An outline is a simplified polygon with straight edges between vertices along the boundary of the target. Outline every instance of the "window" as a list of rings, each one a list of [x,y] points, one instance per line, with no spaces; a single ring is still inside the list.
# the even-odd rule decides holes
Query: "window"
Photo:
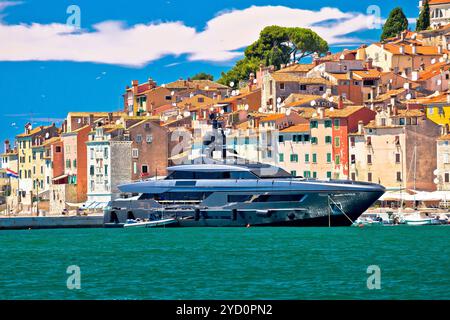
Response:
[[[351,164],[355,164],[356,162],[356,156],[357,155],[353,154],[351,156]]]
[[[284,142],[284,136],[283,135],[279,135],[278,137],[278,141],[281,143]]]
[[[203,103],[204,102],[204,98],[203,97],[199,97],[198,100],[199,103]]]
[[[340,147],[340,137],[335,137],[335,147]]]
[[[340,125],[340,119],[334,119],[334,125],[335,129],[339,129]]]
[[[94,165],[91,165],[90,168],[90,174],[92,177],[95,173]]]
[[[94,158],[94,149],[92,148],[90,148],[90,159],[93,160]]]
[[[285,154],[281,153],[279,155],[279,162],[284,162],[284,155]]]
[[[325,128],[331,128],[332,126],[332,121],[330,120],[325,120],[325,124],[324,122]]]
[[[77,160],[75,160],[77,159],[73,160],[73,167],[76,168],[77,166]]]
[[[136,141],[137,143],[141,143],[142,141],[142,135],[138,134],[136,137]]]
[[[317,172],[313,172],[312,177],[315,179],[317,179]]]
[[[405,125],[405,122],[406,124],[405,118],[399,118],[399,125]]]
[[[148,166],[149,165],[142,165],[141,169],[141,173],[144,175],[147,175],[149,173]]]
[[[311,175],[310,171],[304,171],[304,177],[306,178],[310,178],[311,176]]]
[[[332,175],[332,173],[328,171],[326,174],[327,178],[327,179],[331,179]]]
[[[313,144],[317,144],[318,141],[317,137],[311,137],[311,143]]]
[[[149,135],[146,135],[146,143],[152,143],[153,139],[153,136],[151,134],[147,134]]]
[[[369,154],[367,156],[367,162],[368,164],[372,164],[372,156],[373,155]]]
[[[300,91],[306,91],[307,88],[306,85],[300,85]]]
[[[285,85],[282,81],[279,85],[280,89],[281,90],[285,90]]]
[[[352,181],[356,181],[356,174],[357,173],[353,172],[351,174],[351,179]]]
[[[332,142],[332,137],[330,136],[326,136],[325,139],[325,143],[327,144],[331,144]]]
[[[310,122],[310,128],[318,128],[318,122],[314,120]]]
[[[331,163],[332,161],[332,157],[331,153],[327,153],[327,163]]]
[[[136,174],[137,174],[137,163],[135,162],[133,162],[133,173]]]
[[[132,157],[134,158],[138,158],[139,156],[139,150],[135,148],[133,149],[132,150]]]
[[[105,176],[108,176],[108,165],[105,165],[104,168]]]
[[[317,163],[317,155],[318,154],[314,153],[312,155],[312,161],[313,163]]]
[[[335,158],[335,163],[336,165],[340,165],[340,155],[336,155]]]
[[[395,136],[394,142],[396,145],[400,145],[400,137],[399,136]]]
[[[293,162],[298,162],[298,155],[296,154],[291,154],[290,157],[290,161]]]
[[[448,153],[444,153],[443,156],[443,162],[444,164],[448,164],[450,159],[450,155]]]
[[[367,146],[371,146],[372,144],[371,137],[367,137],[367,138],[366,142]]]
[[[305,154],[305,163],[309,163],[310,159],[309,158],[309,154]]]
[[[322,86],[320,86],[319,89],[320,92],[323,92],[324,91],[324,87]]]
[[[400,158],[401,160],[400,156],[399,152],[398,154],[397,152],[395,155],[395,161],[397,164],[400,163]]]
[[[71,168],[71,161],[70,160],[66,160],[66,168]]]
[[[402,180],[401,172],[396,172],[396,176],[397,182],[401,182]]]
[[[291,174],[293,177],[297,177],[297,173],[294,169],[293,171],[292,169]]]
[[[450,174],[449,173],[445,173],[444,179],[445,183],[449,183],[450,181]]]
[[[245,137],[245,144],[248,145],[249,143],[249,137]]]
[[[368,174],[368,180],[367,178],[368,182],[372,182],[372,174],[370,171]]]

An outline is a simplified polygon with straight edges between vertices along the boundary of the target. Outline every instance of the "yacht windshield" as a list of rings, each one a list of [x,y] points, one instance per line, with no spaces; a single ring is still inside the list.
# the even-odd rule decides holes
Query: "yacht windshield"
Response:
[[[175,171],[167,176],[166,180],[211,180],[234,179],[232,180],[239,179],[259,179],[254,173],[246,171],[220,171],[214,172],[179,171]]]

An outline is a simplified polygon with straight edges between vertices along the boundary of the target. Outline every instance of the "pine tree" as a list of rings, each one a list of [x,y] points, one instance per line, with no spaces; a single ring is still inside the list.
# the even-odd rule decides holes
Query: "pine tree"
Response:
[[[428,29],[430,26],[430,11],[429,2],[428,0],[424,0],[423,8],[420,13],[419,17],[417,20],[416,31],[422,31]]]
[[[408,21],[405,15],[399,6],[391,11],[387,20],[383,27],[383,31],[381,37],[381,41],[391,37],[394,37],[403,31],[408,29]]]

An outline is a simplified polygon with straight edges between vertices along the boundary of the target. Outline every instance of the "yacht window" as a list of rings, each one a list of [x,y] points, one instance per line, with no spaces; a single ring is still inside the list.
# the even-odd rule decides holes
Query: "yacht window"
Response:
[[[275,195],[277,194],[273,195],[260,195],[252,202],[297,202],[301,200],[304,196],[305,195],[295,194],[296,195],[288,194]]]
[[[226,179],[258,179],[253,173],[246,171],[242,171],[208,172],[204,172],[174,171],[165,179],[170,180],[206,180],[215,179],[219,180]]]
[[[249,201],[252,197],[252,195],[228,195],[228,202],[244,202]]]

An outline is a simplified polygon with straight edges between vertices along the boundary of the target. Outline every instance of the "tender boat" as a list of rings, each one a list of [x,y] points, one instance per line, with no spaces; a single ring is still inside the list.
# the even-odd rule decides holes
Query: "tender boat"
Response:
[[[123,225],[124,228],[151,228],[160,227],[173,226],[179,223],[176,219],[171,218],[169,219],[164,219],[149,221],[142,221],[138,219],[136,220],[128,220],[126,221],[128,222]]]
[[[385,192],[385,187],[371,183],[337,180],[323,181],[294,177],[279,167],[259,163],[236,165],[216,164],[198,164],[177,166],[168,168],[169,176],[159,180],[154,179],[120,185],[119,190],[124,193],[138,196],[128,199],[120,199],[110,202],[105,209],[105,224],[116,223],[124,223],[128,219],[144,218],[154,214],[177,220],[180,227],[211,226],[216,227],[263,226],[349,226]]]

